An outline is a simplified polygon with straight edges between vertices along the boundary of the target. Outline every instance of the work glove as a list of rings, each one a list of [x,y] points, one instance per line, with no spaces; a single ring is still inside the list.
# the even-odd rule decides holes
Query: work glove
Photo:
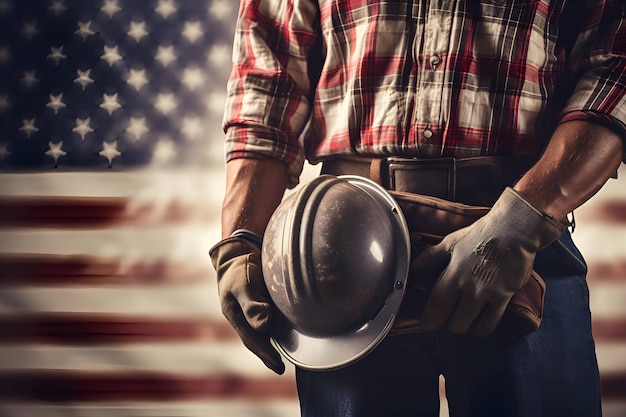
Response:
[[[241,237],[233,237],[222,240],[209,250],[210,257],[217,273],[218,289],[222,311],[224,315],[241,339],[246,347],[262,360],[266,366],[278,374],[284,373],[285,367],[278,352],[271,344],[269,332],[273,306],[263,280],[260,249],[249,241]]]
[[[558,239],[564,230],[564,226],[535,208],[512,188],[506,188],[488,213],[469,226],[448,234],[440,243],[425,250],[413,263],[412,269],[425,278],[439,276],[428,298],[419,325],[425,330],[433,330],[445,326],[453,333],[464,333],[470,330],[480,336],[487,336],[496,328],[511,298],[526,282],[531,274],[536,252]]]

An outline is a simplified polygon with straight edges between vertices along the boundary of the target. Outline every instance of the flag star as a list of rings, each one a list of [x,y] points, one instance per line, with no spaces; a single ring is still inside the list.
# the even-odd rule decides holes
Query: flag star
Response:
[[[9,61],[11,57],[11,53],[9,47],[5,45],[1,45],[3,46],[0,46],[0,64],[4,64],[8,62]]]
[[[99,153],[100,156],[104,156],[109,162],[109,164],[111,164],[114,158],[121,155],[121,154],[122,153],[117,150],[117,141],[109,142],[102,141],[103,147],[103,149]]]
[[[119,5],[117,0],[104,0],[104,6],[100,9],[104,12],[111,18],[113,15],[121,10],[121,8]]]
[[[224,20],[232,14],[233,10],[232,1],[228,0],[214,0],[209,8],[209,12],[218,20]]]
[[[88,36],[96,34],[95,33],[90,27],[92,22],[90,21],[86,21],[88,22],[78,22],[78,28],[74,33],[81,36],[83,41],[88,37]]]
[[[127,78],[127,83],[133,86],[136,90],[140,90],[142,86],[148,82],[145,75],[145,69],[138,70],[130,69],[129,74]]]
[[[86,135],[89,133],[94,131],[90,126],[90,118],[85,119],[81,119],[77,118],[76,121],[76,127],[73,128],[72,131],[79,134],[80,135],[82,140],[84,140]]]
[[[100,107],[106,110],[109,114],[110,116],[116,110],[120,108],[121,106],[117,100],[118,94],[116,93],[112,95],[103,94],[103,102],[104,103],[100,104]]]
[[[171,140],[166,138],[161,138],[156,144],[153,153],[152,162],[160,164],[166,163],[172,160],[176,155],[175,143]]]
[[[52,4],[47,8],[52,12],[57,16],[58,16],[67,9],[67,8],[64,4],[63,0],[53,0]]]
[[[186,22],[183,30],[182,34],[189,42],[194,43],[204,34],[200,22]]]
[[[34,84],[35,84],[40,81],[39,80],[36,76],[36,72],[35,70],[29,71],[25,70],[23,76],[21,80],[26,86],[28,89],[32,88]]]
[[[61,47],[51,47],[51,51],[49,55],[47,55],[47,58],[52,59],[55,63],[55,65],[58,65],[61,60],[67,58],[67,56],[63,54],[63,45],[59,46]]]
[[[176,108],[178,104],[174,96],[174,94],[170,93],[164,94],[166,93],[161,93],[157,95],[155,104],[155,108],[156,108],[164,114],[166,115]]]
[[[0,15],[3,15],[7,13],[7,12],[11,10],[12,6],[10,2],[10,0],[1,0],[0,3]]]
[[[138,42],[145,36],[149,34],[146,30],[145,27],[145,21],[142,21],[138,22],[131,22],[130,25],[130,29],[127,34],[131,37],[135,39],[136,42]]]
[[[191,90],[195,89],[203,84],[205,80],[203,71],[199,68],[195,67],[196,68],[185,68],[182,78],[182,82]]]
[[[63,141],[56,143],[50,141],[48,142],[49,150],[45,151],[45,155],[51,156],[54,160],[55,162],[55,166],[57,166],[58,160],[60,157],[66,155],[66,152],[62,150],[63,142]]]
[[[4,94],[0,95],[0,113],[4,113],[7,109],[11,107],[11,104],[9,100],[8,95]]]
[[[175,5],[173,0],[159,0],[159,3],[155,10],[158,13],[166,20],[169,16],[177,11],[177,9]]]
[[[46,105],[46,107],[50,107],[52,109],[56,115],[60,109],[66,107],[62,100],[63,94],[63,93],[58,94],[60,95],[55,96],[51,94],[49,96],[49,101]]]
[[[208,59],[209,63],[213,66],[230,66],[232,61],[231,56],[231,52],[230,47],[224,44],[218,45],[213,45],[210,50],[208,55]]]
[[[0,143],[0,159],[4,159],[10,155],[11,155],[11,153],[8,149],[8,144],[7,142],[4,142]]]
[[[182,122],[182,126],[181,130],[189,139],[194,140],[200,136],[204,132],[204,128],[201,121],[200,117],[185,117]]]
[[[73,81],[81,85],[83,90],[84,91],[87,85],[94,82],[94,80],[90,77],[91,69],[87,69],[86,71],[77,70],[77,77]]]
[[[145,117],[137,118],[131,117],[129,126],[127,127],[126,132],[133,136],[135,141],[139,140],[145,133],[149,130],[146,125],[146,121]]]
[[[37,119],[33,118],[31,119],[23,119],[23,123],[22,127],[19,128],[19,130],[25,133],[28,139],[31,135],[39,130],[35,125],[35,120]]]
[[[110,66],[111,66],[118,61],[119,61],[123,58],[121,56],[118,52],[118,46],[108,47],[105,44],[104,49],[104,54],[100,58],[108,62]]]
[[[36,22],[24,22],[21,33],[22,33],[22,36],[28,40],[32,39],[39,31],[37,28]]]
[[[170,46],[164,47],[159,45],[158,50],[156,57],[156,60],[160,61],[163,66],[166,67],[173,61],[178,58],[174,52],[174,46]]]

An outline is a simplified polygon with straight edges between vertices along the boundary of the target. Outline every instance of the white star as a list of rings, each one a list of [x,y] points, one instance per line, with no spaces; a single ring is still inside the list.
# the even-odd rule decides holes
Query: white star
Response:
[[[50,141],[48,142],[49,150],[44,153],[49,156],[50,156],[54,159],[55,163],[55,167],[57,164],[59,157],[66,155],[66,152],[62,150],[63,141],[61,141],[57,143],[53,143]]]
[[[11,10],[12,6],[9,0],[3,0],[1,1],[0,2],[0,15],[4,15],[5,14],[9,11]]]
[[[155,10],[158,13],[166,20],[169,16],[177,11],[177,9],[175,5],[173,0],[159,0],[159,3]]]
[[[121,8],[119,5],[117,0],[104,0],[104,6],[100,9],[104,12],[111,18],[114,14],[121,10]]]
[[[116,93],[112,95],[103,94],[103,102],[104,103],[100,104],[100,107],[106,110],[111,116],[114,111],[115,111],[121,107],[121,106],[117,100],[117,98],[118,94]]]
[[[100,58],[108,62],[110,66],[111,66],[118,61],[122,59],[121,55],[119,55],[118,50],[118,46],[108,47],[105,44],[104,49],[104,54]]]
[[[137,118],[131,117],[129,126],[127,127],[126,132],[133,136],[135,141],[139,140],[143,135],[145,133],[149,130],[146,125],[146,121],[145,117]]]
[[[189,139],[194,140],[200,136],[204,132],[204,128],[201,121],[200,117],[185,117],[182,122],[182,126],[181,130]]]
[[[159,45],[158,50],[156,57],[156,60],[160,61],[163,66],[166,67],[173,61],[177,59],[177,57],[174,52],[174,46],[170,46],[164,47]]]
[[[0,113],[4,113],[7,109],[11,107],[11,104],[9,100],[8,95],[4,94],[0,95]]]
[[[142,89],[140,88],[148,82],[145,75],[145,69],[137,70],[131,69],[127,78],[127,83],[133,86],[137,90]]]
[[[40,80],[35,76],[36,70],[28,71],[25,70],[23,76],[21,80],[26,86],[28,89],[32,88],[34,84],[36,84]]]
[[[122,153],[117,150],[117,141],[109,142],[104,142],[103,140],[103,150],[99,152],[99,155],[104,157],[108,159],[109,163],[110,164],[111,164],[113,159],[121,154]]]
[[[90,21],[86,21],[88,22],[78,22],[78,28],[74,33],[81,36],[83,41],[85,41],[88,36],[96,34],[95,33],[90,27],[92,22]]]
[[[211,4],[209,11],[217,20],[224,20],[230,16],[233,11],[232,4],[230,0],[227,1],[223,0],[214,0]]]
[[[72,81],[81,85],[83,90],[84,91],[87,85],[94,82],[94,81],[90,76],[91,69],[87,69],[86,71],[77,70],[77,78],[76,78]]]
[[[72,131],[79,134],[80,135],[82,140],[84,140],[86,135],[89,133],[94,131],[90,126],[90,118],[85,119],[81,119],[77,118],[76,121],[76,127],[73,128]]]
[[[183,30],[182,34],[189,42],[194,43],[204,34],[200,22],[186,22]]]
[[[145,28],[145,24],[144,20],[139,22],[130,22],[130,29],[127,34],[131,37],[137,42],[138,42],[145,36],[149,34],[146,30]]]
[[[57,16],[58,16],[68,8],[64,5],[63,0],[54,0],[50,6],[47,8],[52,12]]]
[[[23,25],[22,31],[21,32],[23,37],[28,40],[32,39],[39,31],[36,26],[36,22],[25,22]]]
[[[231,58],[231,52],[230,47],[224,44],[216,45],[218,44],[212,46],[210,50],[208,55],[208,59],[209,63],[213,66],[230,67],[232,59]]]
[[[12,154],[11,153],[8,149],[8,143],[6,142],[2,142],[4,143],[0,143],[0,159],[3,159],[8,156]]]
[[[156,144],[153,153],[152,161],[155,163],[160,164],[166,163],[173,159],[176,155],[175,143],[171,140],[166,138],[161,138]]]
[[[19,130],[25,133],[28,139],[31,135],[39,130],[35,125],[35,120],[37,119],[33,118],[31,119],[23,119],[23,123],[22,127],[19,128]]]
[[[155,108],[156,108],[164,114],[166,115],[176,108],[178,104],[174,96],[174,94],[170,93],[165,94],[161,93],[157,95],[155,104]]]
[[[63,94],[63,93],[58,94],[60,95],[55,96],[51,94],[49,96],[50,101],[46,104],[46,107],[50,107],[52,109],[56,115],[60,109],[66,107],[62,100]]]
[[[67,58],[67,56],[63,54],[63,45],[57,48],[55,47],[51,47],[51,51],[47,58],[52,59],[55,63],[55,65],[58,65],[61,60]]]
[[[193,90],[200,86],[204,83],[204,75],[203,71],[199,68],[195,67],[196,68],[189,68],[185,69],[182,78],[182,82],[191,90]]]
[[[214,92],[209,94],[207,98],[206,105],[207,103],[207,109],[210,113],[215,115],[223,113],[224,109],[224,104],[227,96],[223,93]]]
[[[2,65],[6,63],[10,60],[11,56],[11,53],[9,47],[5,45],[1,45],[3,46],[0,46],[0,65]]]

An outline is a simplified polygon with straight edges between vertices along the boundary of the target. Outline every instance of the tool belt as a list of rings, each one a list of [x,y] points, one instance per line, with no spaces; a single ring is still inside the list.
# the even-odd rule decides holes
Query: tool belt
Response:
[[[371,159],[354,157],[325,161],[321,172],[336,175],[360,175],[377,182],[387,188],[400,206],[406,218],[411,237],[411,262],[425,249],[440,242],[447,234],[469,225],[487,213],[506,186],[510,186],[529,168],[533,161],[529,158],[507,157],[488,157],[461,159],[448,158],[429,160],[394,158]],[[514,294],[498,326],[490,336],[502,340],[509,340],[532,332],[538,328],[542,318],[545,283],[533,270],[525,284]],[[419,326],[419,319],[425,306],[427,298],[436,281],[436,277],[430,279],[422,277],[415,271],[410,271],[404,298],[390,335],[412,333],[422,331]]]

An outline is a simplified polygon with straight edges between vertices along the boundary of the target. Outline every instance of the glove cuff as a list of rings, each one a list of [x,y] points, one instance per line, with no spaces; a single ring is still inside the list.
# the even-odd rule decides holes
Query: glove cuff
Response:
[[[246,255],[253,253],[260,253],[260,249],[255,245],[245,238],[240,236],[236,236],[234,237],[230,237],[222,240],[213,246],[209,251],[209,255],[216,271],[219,271],[220,266],[239,256]]]
[[[553,217],[541,211],[535,207],[516,191],[512,187],[507,187],[493,207],[491,211],[498,213],[503,217],[503,221],[514,230],[518,231],[521,235],[529,238],[535,246],[537,250],[544,248],[559,238],[565,229],[565,225],[557,220]]]

